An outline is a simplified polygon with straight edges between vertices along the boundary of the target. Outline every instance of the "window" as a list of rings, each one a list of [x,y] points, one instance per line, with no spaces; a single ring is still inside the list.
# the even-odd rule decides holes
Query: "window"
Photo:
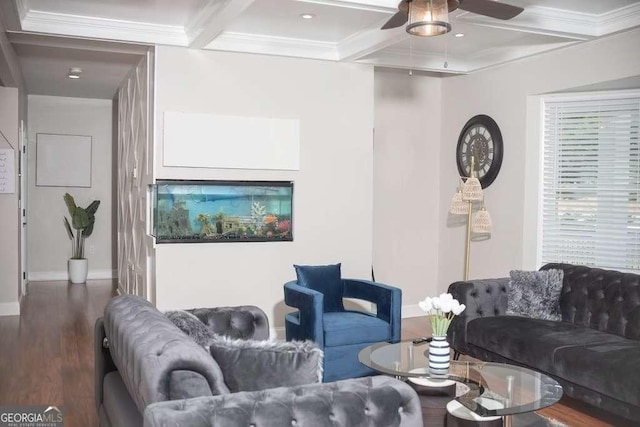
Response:
[[[541,262],[563,262],[623,270],[640,270],[640,147],[639,136],[640,114],[640,91],[602,95],[549,97],[544,103],[544,128],[542,206],[542,233]]]

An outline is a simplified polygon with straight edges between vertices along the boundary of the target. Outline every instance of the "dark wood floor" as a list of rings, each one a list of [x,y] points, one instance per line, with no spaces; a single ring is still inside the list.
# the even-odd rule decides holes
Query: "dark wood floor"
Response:
[[[101,316],[106,303],[114,293],[114,283],[109,281],[89,281],[86,285],[63,282],[35,282],[29,285],[21,306],[21,316],[10,316],[0,317],[0,405],[18,404],[23,405],[51,405],[64,406],[65,426],[87,427],[97,425],[94,397],[94,376],[93,327],[96,319]]]
[[[101,316],[106,302],[116,293],[113,281],[90,281],[85,285],[76,285],[65,282],[34,282],[28,286],[28,293],[22,301],[22,315],[0,317],[0,405],[18,404],[23,405],[47,405],[64,406],[65,427],[84,427],[97,425],[94,401],[93,376],[93,327],[96,319]],[[584,427],[623,426],[624,422],[599,411],[595,411],[569,399],[563,399],[560,403],[541,411],[543,415],[556,419],[570,426]],[[427,318],[413,318],[403,320],[402,334],[404,338],[412,338],[430,334]]]

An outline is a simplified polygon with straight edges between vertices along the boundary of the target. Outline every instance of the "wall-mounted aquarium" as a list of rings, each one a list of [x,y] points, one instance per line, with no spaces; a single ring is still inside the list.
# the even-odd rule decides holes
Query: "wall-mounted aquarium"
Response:
[[[293,241],[292,227],[293,182],[273,181],[264,182],[244,181],[205,181],[161,180],[151,187],[153,206],[153,218],[152,231],[157,243],[181,243]]]

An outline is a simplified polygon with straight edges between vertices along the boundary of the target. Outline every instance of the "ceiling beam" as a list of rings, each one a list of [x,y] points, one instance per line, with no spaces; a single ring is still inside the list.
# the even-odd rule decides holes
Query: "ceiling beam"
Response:
[[[599,36],[598,31],[600,16],[578,12],[569,12],[561,10],[542,7],[531,6],[526,8],[524,12],[512,20],[499,20],[467,12],[463,12],[456,16],[456,19],[467,24],[482,26],[499,29],[558,37],[575,40],[590,40]]]
[[[338,57],[340,61],[353,61],[383,49],[389,46],[402,41],[410,37],[402,27],[394,29],[384,30],[380,30],[377,24],[374,29],[369,29],[358,32],[341,41],[337,46],[338,50]]]
[[[463,59],[449,56],[447,59],[447,68],[444,67],[444,55],[437,55],[420,53],[414,54],[410,58],[405,51],[386,50],[374,57],[363,59],[355,62],[370,64],[375,66],[434,72],[446,74],[468,74],[468,69],[467,64]]]
[[[213,41],[225,28],[230,22],[244,12],[255,0],[209,0],[189,21],[185,27],[185,32],[189,40],[188,45],[192,48],[203,48]]]
[[[0,85],[8,87],[23,87],[23,79],[17,56],[8,38],[2,17],[0,17]]]
[[[391,13],[397,12],[399,0],[293,0],[299,2],[339,7],[369,11]]]
[[[6,33],[9,40],[13,45],[30,45],[69,49],[87,50],[139,55],[145,55],[148,50],[152,49],[152,45],[148,44],[125,42],[127,43],[107,40],[100,40],[90,39],[68,36],[54,36],[35,33],[19,32],[14,32],[10,31]]]

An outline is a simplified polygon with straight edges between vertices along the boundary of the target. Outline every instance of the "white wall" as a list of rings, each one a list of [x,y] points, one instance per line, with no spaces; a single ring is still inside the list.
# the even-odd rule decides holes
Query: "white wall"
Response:
[[[295,180],[294,201],[294,242],[178,244],[158,244],[156,250],[156,302],[159,308],[252,304],[260,306],[269,315],[272,326],[282,327],[285,308],[283,301],[283,283],[296,277],[292,264],[321,264],[342,262],[343,276],[369,278],[372,260],[373,78],[373,67],[363,65],[163,47],[156,50],[156,178],[255,180]],[[165,111],[209,113],[255,117],[300,118],[301,166],[299,171],[272,171],[163,167],[162,162],[162,118]],[[202,143],[206,144],[207,136],[202,134]]]
[[[0,310],[0,315],[19,315],[18,291],[19,287],[19,221],[18,190],[19,186],[18,175],[18,134],[19,92],[17,88],[0,87],[0,129],[14,149],[16,167],[15,172],[16,192],[9,194],[0,194]],[[0,138],[0,148],[11,148],[1,136]]]
[[[444,214],[456,185],[457,171],[455,160],[456,142],[460,131],[468,119],[477,114],[484,113],[492,117],[500,126],[504,142],[504,157],[501,171],[496,180],[485,192],[486,204],[494,223],[491,240],[472,243],[470,273],[470,278],[505,277],[513,268],[535,268],[535,238],[539,153],[539,102],[534,98],[539,94],[562,91],[567,89],[640,75],[640,29],[632,31],[556,51],[469,75],[444,79],[442,91],[442,137],[441,146],[440,203]],[[449,227],[445,219],[440,220],[439,283],[443,291],[450,283],[462,279],[464,247],[464,227]]]
[[[444,213],[439,200],[440,186],[439,182],[440,170],[441,79],[417,73],[410,77],[406,70],[375,69],[375,137],[374,152],[373,249],[374,267],[377,281],[400,287],[403,291],[403,316],[423,315],[416,303],[427,296],[435,295],[438,290],[438,269],[439,219]]]
[[[96,224],[92,235],[86,240],[85,255],[89,260],[89,278],[112,278],[114,267],[112,257],[112,100],[28,95],[28,136],[29,141],[28,188],[28,276],[30,280],[67,280],[67,261],[71,255],[71,245],[62,222],[64,217],[69,215],[62,196],[68,191],[75,199],[78,205],[85,207],[96,198],[102,202],[96,214]],[[35,185],[36,163],[36,133],[84,135],[92,135],[92,188],[63,187],[44,187]]]

